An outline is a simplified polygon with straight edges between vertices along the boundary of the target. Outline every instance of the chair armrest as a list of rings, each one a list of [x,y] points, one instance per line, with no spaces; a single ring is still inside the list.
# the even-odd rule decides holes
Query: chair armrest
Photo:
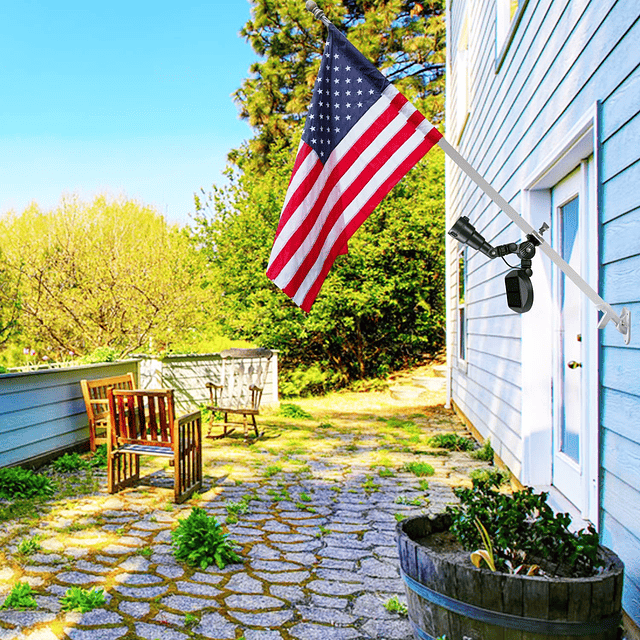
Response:
[[[178,418],[178,424],[181,425],[191,422],[197,419],[201,419],[201,412],[202,411],[199,410],[183,415]]]

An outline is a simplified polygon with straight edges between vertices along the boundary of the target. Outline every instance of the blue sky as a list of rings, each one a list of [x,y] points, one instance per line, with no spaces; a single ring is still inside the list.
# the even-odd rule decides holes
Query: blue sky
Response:
[[[231,96],[249,74],[249,65],[257,59],[249,44],[237,34],[250,16],[250,0],[184,0],[169,2],[162,0],[111,0],[105,3],[74,0],[22,0],[2,3],[0,10],[0,215],[10,210],[21,211],[34,200],[43,209],[55,208],[63,194],[77,194],[87,201],[97,194],[123,195],[153,206],[172,222],[189,223],[194,191],[224,182],[221,172],[225,167],[227,153],[252,136],[250,127],[238,118],[238,109]]]

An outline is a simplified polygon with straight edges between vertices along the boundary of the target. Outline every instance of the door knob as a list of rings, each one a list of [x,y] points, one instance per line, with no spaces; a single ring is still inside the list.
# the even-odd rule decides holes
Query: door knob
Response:
[[[575,369],[581,367],[582,367],[582,363],[581,363],[574,361],[570,361],[567,366],[571,369]]]

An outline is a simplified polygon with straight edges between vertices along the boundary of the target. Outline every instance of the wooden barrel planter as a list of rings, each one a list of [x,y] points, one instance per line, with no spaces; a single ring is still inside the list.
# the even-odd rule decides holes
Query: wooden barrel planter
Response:
[[[604,570],[595,576],[587,578],[555,578],[512,575],[474,567],[469,559],[469,553],[461,550],[458,544],[451,544],[451,535],[447,533],[452,521],[446,513],[431,518],[423,516],[406,519],[397,525],[397,537],[401,569],[408,600],[408,612],[416,640],[434,640],[444,635],[449,640],[536,640],[566,638],[586,640],[616,640],[620,638],[621,604],[623,577],[623,564],[615,554],[604,547],[600,548],[605,564]]]

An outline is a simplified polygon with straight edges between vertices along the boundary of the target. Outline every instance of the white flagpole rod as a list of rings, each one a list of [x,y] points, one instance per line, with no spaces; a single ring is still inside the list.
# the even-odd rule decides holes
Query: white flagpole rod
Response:
[[[603,315],[598,325],[598,329],[603,329],[611,319],[619,332],[624,336],[625,344],[630,344],[630,312],[627,308],[623,308],[619,316],[610,305],[568,264],[561,257],[543,238],[535,229],[525,221],[522,217],[443,137],[438,144],[446,153],[524,233],[533,235],[540,243],[539,248],[564,272],[566,276],[576,284],[584,294],[588,296]]]

